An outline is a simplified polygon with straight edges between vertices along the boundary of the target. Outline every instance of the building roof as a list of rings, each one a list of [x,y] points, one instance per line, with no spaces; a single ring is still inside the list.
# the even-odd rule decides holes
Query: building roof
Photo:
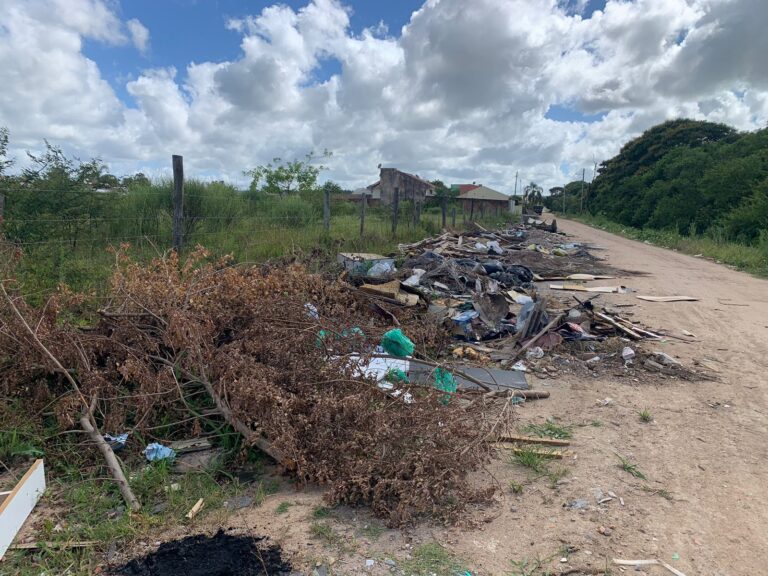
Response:
[[[494,201],[509,201],[510,196],[482,185],[460,194],[459,199],[489,200]]]
[[[480,185],[474,184],[455,184],[457,185],[452,185],[451,188],[456,189],[458,189],[460,195],[465,193],[476,188],[480,187]]]

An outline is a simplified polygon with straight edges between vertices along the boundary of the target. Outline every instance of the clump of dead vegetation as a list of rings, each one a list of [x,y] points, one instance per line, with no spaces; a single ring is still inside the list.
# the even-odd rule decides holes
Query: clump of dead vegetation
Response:
[[[144,265],[131,260],[126,245],[115,252],[115,266],[107,296],[96,310],[85,296],[62,289],[38,309],[25,302],[12,280],[4,281],[0,317],[0,394],[18,398],[31,419],[51,405],[62,428],[75,428],[85,420],[102,432],[143,432],[148,438],[160,427],[170,436],[181,437],[199,432],[202,417],[222,419],[242,435],[246,444],[270,453],[299,484],[318,483],[327,486],[328,503],[367,506],[394,526],[426,514],[448,521],[456,519],[468,502],[490,495],[471,490],[466,477],[490,456],[485,440],[506,410],[498,404],[493,414],[481,403],[445,402],[445,393],[423,385],[408,387],[411,403],[378,388],[373,381],[361,376],[349,359],[352,352],[364,356],[391,326],[391,317],[373,315],[369,304],[340,282],[328,281],[298,265],[276,268],[241,267],[225,259],[212,260],[201,247],[181,263],[174,252]],[[444,331],[406,314],[401,315],[401,325],[423,351],[445,345]]]

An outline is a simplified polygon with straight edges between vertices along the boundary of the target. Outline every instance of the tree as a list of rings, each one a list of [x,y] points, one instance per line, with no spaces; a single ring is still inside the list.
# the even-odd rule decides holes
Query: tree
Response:
[[[283,197],[293,193],[311,192],[317,190],[317,179],[320,172],[327,168],[321,164],[314,165],[315,154],[311,152],[306,155],[304,160],[285,161],[278,157],[274,158],[272,162],[244,172],[244,175],[251,177],[250,191],[276,195]],[[332,154],[326,150],[322,157],[329,158]]]
[[[133,186],[139,187],[139,186],[143,187],[152,185],[149,179],[144,173],[139,172],[131,176],[127,176],[123,177],[121,181],[121,185],[126,188],[135,187]]]
[[[542,203],[543,195],[543,188],[534,182],[531,182],[523,188],[523,207],[537,205]]]
[[[6,169],[10,167],[13,163],[12,159],[7,158],[7,152],[9,141],[9,130],[5,127],[0,127],[0,179],[2,178]]]
[[[435,186],[435,196],[438,198],[454,198],[458,196],[458,189],[453,189],[445,185],[442,180],[437,179],[430,182]]]

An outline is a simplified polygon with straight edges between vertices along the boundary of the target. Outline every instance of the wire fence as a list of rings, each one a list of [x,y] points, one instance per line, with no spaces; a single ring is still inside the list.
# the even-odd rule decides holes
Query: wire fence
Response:
[[[239,191],[229,186],[198,186],[183,195],[183,209],[176,212],[171,187],[156,185],[134,189],[99,192],[70,187],[25,189],[0,188],[0,229],[5,247],[22,255],[14,272],[23,293],[41,298],[55,290],[59,284],[97,293],[104,288],[115,262],[114,249],[127,245],[134,259],[147,261],[174,248],[174,230],[178,228],[182,242],[178,248],[183,256],[200,244],[216,256],[229,254],[237,261],[259,261],[297,251],[311,251],[319,248],[341,251],[390,252],[400,243],[417,241],[447,228],[461,229],[471,220],[491,225],[510,216],[503,210],[466,213],[459,202],[447,199],[427,199],[422,202],[400,202],[396,215],[392,206],[363,202],[347,194],[325,195],[321,192],[280,196]]]

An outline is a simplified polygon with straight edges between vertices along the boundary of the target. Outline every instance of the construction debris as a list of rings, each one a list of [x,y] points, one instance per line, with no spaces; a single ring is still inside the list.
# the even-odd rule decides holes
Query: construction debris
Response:
[[[16,535],[36,505],[46,488],[44,465],[43,459],[37,459],[10,492],[0,492],[0,560],[2,559]]]

